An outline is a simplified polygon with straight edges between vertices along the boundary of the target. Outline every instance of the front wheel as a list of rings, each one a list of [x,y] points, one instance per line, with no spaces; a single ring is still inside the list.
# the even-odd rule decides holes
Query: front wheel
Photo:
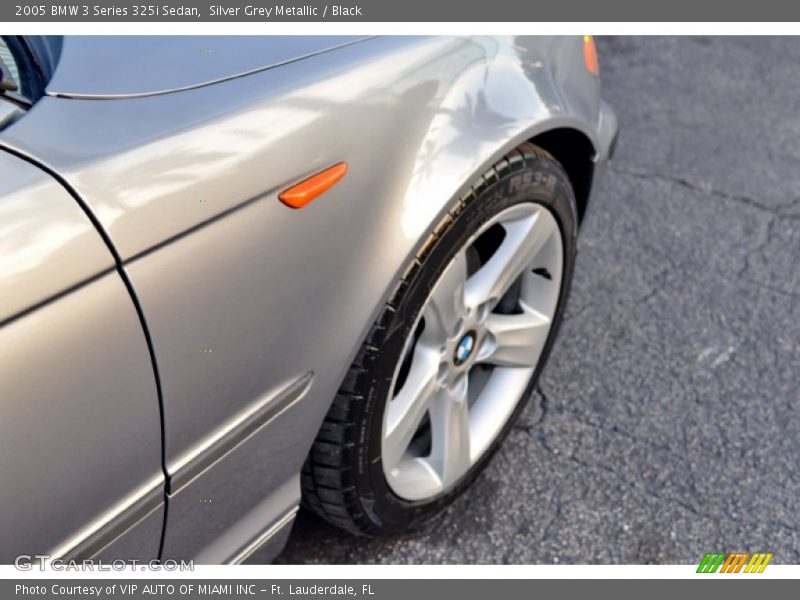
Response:
[[[437,228],[368,335],[323,424],[302,471],[304,504],[329,521],[352,532],[372,535],[409,531],[428,521],[463,492],[486,465],[524,406],[552,345],[563,312],[574,265],[577,215],[573,193],[564,170],[550,155],[532,144],[525,144],[499,161],[453,208]]]

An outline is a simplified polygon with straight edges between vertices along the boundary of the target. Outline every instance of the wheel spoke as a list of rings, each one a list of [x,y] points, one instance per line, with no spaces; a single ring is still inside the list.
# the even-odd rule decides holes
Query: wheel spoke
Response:
[[[476,306],[488,302],[489,308],[493,307],[519,276],[530,264],[557,228],[555,221],[544,209],[539,209],[535,214],[504,224],[505,238],[489,260],[467,280],[465,290],[465,301],[468,306]]]
[[[408,374],[402,388],[389,403],[383,451],[383,462],[389,468],[394,467],[406,451],[425,414],[432,403],[437,386],[436,379],[439,361],[439,356],[437,352],[418,343],[414,349]]]
[[[466,255],[462,252],[455,257],[445,270],[431,292],[428,303],[424,310],[423,315],[425,319],[425,330],[423,334],[424,339],[433,343],[440,343],[445,339],[453,334],[457,323],[464,313],[464,289],[467,273]]]
[[[439,393],[431,408],[432,447],[430,461],[439,475],[445,489],[458,480],[471,466],[470,443],[469,414],[467,391],[467,378],[463,377],[455,389],[445,388]]]
[[[550,319],[544,315],[527,307],[523,307],[524,313],[511,315],[491,314],[487,317],[486,325],[488,336],[485,342],[481,347],[477,361],[501,366],[526,367],[535,366],[545,342],[550,328]]]

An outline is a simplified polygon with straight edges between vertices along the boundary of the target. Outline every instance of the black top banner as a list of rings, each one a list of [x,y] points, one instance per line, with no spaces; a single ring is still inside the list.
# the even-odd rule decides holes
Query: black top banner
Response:
[[[672,0],[668,2],[644,2],[640,0],[493,0],[489,2],[473,0],[432,1],[428,0],[344,0],[340,3],[311,0],[300,2],[275,2],[268,0],[174,0],[149,3],[145,0],[13,0],[0,4],[0,20],[7,22],[235,22],[312,22],[327,21],[350,22],[685,22],[773,22],[800,21],[800,4],[777,0],[719,2],[690,0]]]

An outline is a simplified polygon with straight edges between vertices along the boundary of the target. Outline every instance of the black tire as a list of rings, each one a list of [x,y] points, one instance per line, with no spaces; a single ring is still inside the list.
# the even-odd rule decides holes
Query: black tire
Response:
[[[577,212],[574,195],[565,171],[551,155],[529,142],[508,154],[476,181],[469,192],[457,201],[423,246],[374,324],[349,371],[321,427],[303,468],[301,477],[304,506],[331,523],[355,534],[378,535],[406,532],[419,527],[436,515],[464,491],[487,464],[526,404],[551,348],[562,318],[572,277],[576,250]],[[503,209],[520,202],[535,202],[546,206],[555,216],[561,231],[564,254],[561,290],[550,333],[531,381],[509,420],[489,449],[451,490],[427,501],[408,501],[398,496],[388,487],[380,459],[382,420],[395,368],[418,315],[433,285],[454,254],[484,222]]]

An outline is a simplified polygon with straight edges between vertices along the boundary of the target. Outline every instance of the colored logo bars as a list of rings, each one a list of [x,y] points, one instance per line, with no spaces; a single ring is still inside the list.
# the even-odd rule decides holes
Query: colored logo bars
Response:
[[[719,568],[719,573],[763,573],[773,556],[773,553],[755,553],[751,554],[744,552],[738,553],[706,553],[695,572],[700,573],[716,573]]]

